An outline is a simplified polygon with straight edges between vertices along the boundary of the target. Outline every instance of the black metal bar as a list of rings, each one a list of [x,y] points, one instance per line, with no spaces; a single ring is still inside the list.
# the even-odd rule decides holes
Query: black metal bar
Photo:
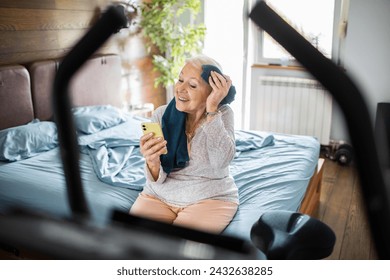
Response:
[[[84,217],[83,218],[89,217],[89,211],[84,194],[81,179],[79,167],[79,152],[76,132],[71,111],[71,101],[69,96],[68,87],[72,77],[77,71],[98,48],[114,33],[127,25],[127,20],[123,11],[123,7],[117,6],[110,6],[107,10],[91,29],[87,33],[75,46],[63,60],[59,67],[53,86],[53,99],[54,117],[57,124],[61,154],[67,187],[68,199],[74,218]]]
[[[363,194],[372,232],[379,258],[384,259],[389,259],[390,255],[390,201],[383,174],[378,157],[377,149],[373,133],[373,128],[367,107],[362,95],[356,86],[346,73],[342,70],[330,60],[324,56],[276,13],[263,1],[259,1],[251,12],[249,16],[257,25],[265,31],[279,43],[289,52],[329,91],[340,106],[344,114],[345,119],[348,126],[351,141],[355,151],[358,170]]]

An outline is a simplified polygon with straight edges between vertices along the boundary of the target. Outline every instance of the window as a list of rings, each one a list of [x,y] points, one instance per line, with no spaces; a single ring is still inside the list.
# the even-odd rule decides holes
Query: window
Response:
[[[332,47],[334,43],[333,36],[335,12],[335,0],[295,0],[291,1],[281,0],[267,0],[267,4],[311,43],[328,58],[332,58]],[[257,56],[256,58],[257,62],[275,63],[284,65],[294,63],[294,58],[282,47],[275,41],[264,31],[257,31]]]
[[[249,116],[249,106],[251,91],[252,65],[258,63],[296,64],[295,60],[265,33],[259,31],[247,16],[255,4],[256,0],[203,0],[204,6],[204,21],[207,29],[203,52],[212,57],[222,64],[224,72],[231,77],[238,93],[235,101],[231,104],[235,113],[235,125],[237,129],[247,128]],[[334,38],[334,27],[340,19],[340,4],[349,0],[267,0],[268,5],[274,5],[279,12],[295,26],[314,38],[312,41],[332,59],[338,59],[339,45]]]
[[[223,73],[229,75],[232,80],[233,84],[236,88],[237,93],[235,97],[235,101],[230,104],[235,113],[235,127],[240,130],[242,122],[242,115],[238,112],[242,111],[243,74],[244,52],[243,48],[244,42],[243,25],[244,23],[243,18],[244,0],[204,0],[204,21],[207,28],[203,52],[207,55],[213,58],[219,62],[223,68]]]

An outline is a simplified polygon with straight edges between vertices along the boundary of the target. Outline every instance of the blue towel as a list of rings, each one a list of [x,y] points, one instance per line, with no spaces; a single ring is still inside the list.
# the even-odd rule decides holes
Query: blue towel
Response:
[[[206,81],[207,84],[209,84],[209,77],[211,73],[211,71],[214,71],[222,75],[223,75],[221,71],[218,67],[211,65],[202,65],[203,72],[202,72],[201,76],[204,81]],[[229,90],[227,96],[221,101],[220,105],[229,104],[234,101],[235,97],[236,91],[235,87],[232,85]]]
[[[169,174],[173,169],[184,168],[189,160],[189,157],[187,147],[187,140],[185,132],[186,117],[186,113],[178,111],[176,108],[175,98],[173,98],[167,107],[162,117],[162,128],[165,140],[167,141],[167,146],[168,154],[160,156],[161,164],[165,173]]]
[[[186,113],[178,111],[176,108],[176,103],[174,97],[167,107],[162,117],[162,128],[165,140],[167,141],[167,146],[168,154],[160,156],[161,164],[164,171],[168,174],[173,170],[176,169],[184,168],[189,160],[187,145],[187,138],[185,133],[186,117]],[[212,65],[203,65],[202,67],[203,71],[201,77],[208,83],[208,78],[212,70],[222,74],[219,68]],[[220,105],[231,103],[234,99],[236,91],[234,86],[231,86],[227,95],[221,102]]]

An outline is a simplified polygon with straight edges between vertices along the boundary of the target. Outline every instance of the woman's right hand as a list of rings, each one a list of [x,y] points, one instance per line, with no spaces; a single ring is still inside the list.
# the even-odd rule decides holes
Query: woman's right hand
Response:
[[[159,171],[159,169],[161,164],[160,159],[160,155],[164,154],[167,150],[166,146],[167,142],[161,137],[156,137],[158,138],[153,137],[153,133],[143,135],[140,139],[140,149],[141,153],[144,157],[148,166],[151,171],[155,170],[157,167]]]

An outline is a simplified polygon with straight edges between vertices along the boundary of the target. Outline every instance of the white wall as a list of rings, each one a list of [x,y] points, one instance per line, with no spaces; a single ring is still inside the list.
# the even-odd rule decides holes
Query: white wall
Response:
[[[377,102],[390,102],[390,0],[350,0],[348,28],[345,44],[345,51],[344,64],[348,74],[351,76],[362,92],[366,100],[374,125]],[[344,124],[343,116],[337,107],[333,110],[332,123],[331,138],[338,140],[349,140],[347,129]]]

